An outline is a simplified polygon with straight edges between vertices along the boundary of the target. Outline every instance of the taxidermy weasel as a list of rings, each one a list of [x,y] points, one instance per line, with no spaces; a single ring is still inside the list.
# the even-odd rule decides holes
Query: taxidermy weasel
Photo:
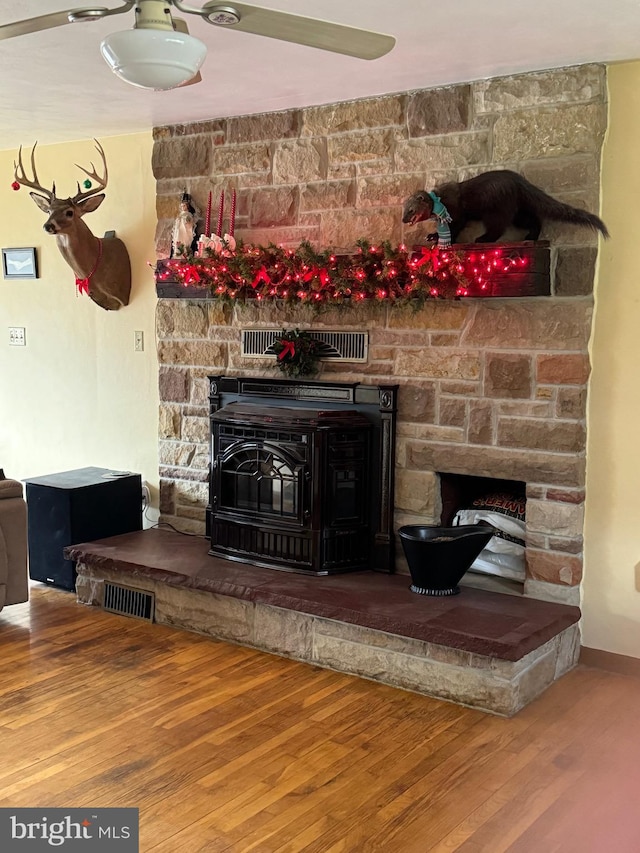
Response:
[[[498,170],[484,173],[462,182],[450,182],[436,187],[433,194],[423,191],[415,193],[405,202],[402,222],[413,225],[430,218],[434,213],[434,196],[441,201],[451,217],[450,228],[453,243],[466,223],[473,221],[482,221],[485,231],[475,242],[496,242],[510,225],[527,230],[525,240],[537,240],[545,220],[558,221],[589,227],[602,233],[605,238],[610,236],[604,223],[598,216],[558,201],[512,170]]]

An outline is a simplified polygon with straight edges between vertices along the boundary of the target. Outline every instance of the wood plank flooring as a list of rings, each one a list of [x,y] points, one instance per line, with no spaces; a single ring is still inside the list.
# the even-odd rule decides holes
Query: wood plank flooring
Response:
[[[441,853],[458,850],[464,853],[637,853],[640,849],[640,739],[639,735],[640,680],[580,666],[510,721],[253,650],[77,605],[73,594],[35,585],[30,603],[6,608],[0,614],[0,807],[139,807],[142,853]]]

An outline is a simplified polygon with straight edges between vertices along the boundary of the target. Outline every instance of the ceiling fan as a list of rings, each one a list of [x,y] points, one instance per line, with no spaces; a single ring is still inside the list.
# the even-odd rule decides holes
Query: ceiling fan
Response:
[[[368,60],[379,58],[389,52],[395,45],[394,37],[343,25],[241,3],[221,4],[211,0],[199,8],[185,5],[181,0],[127,0],[115,8],[89,7],[56,12],[21,21],[0,25],[0,40],[16,37],[72,23],[95,21],[135,9],[135,22],[132,29],[107,36],[100,45],[102,56],[117,76],[130,84],[146,89],[167,90],[200,80],[199,70],[206,56],[206,47],[203,42],[189,35],[185,21],[172,17],[172,7],[183,13],[196,15],[214,26],[225,27]]]

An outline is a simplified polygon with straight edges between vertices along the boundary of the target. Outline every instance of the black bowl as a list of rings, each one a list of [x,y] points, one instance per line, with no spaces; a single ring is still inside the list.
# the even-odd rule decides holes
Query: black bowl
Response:
[[[412,579],[411,590],[420,594],[434,596],[447,596],[459,593],[458,583],[494,534],[493,528],[486,525],[463,525],[455,527],[446,527],[431,525],[405,525],[398,530]]]

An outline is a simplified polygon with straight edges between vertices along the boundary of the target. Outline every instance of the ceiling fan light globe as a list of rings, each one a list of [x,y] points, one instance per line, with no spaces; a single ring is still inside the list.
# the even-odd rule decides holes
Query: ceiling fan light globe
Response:
[[[207,49],[204,43],[188,34],[167,31],[147,29],[133,29],[111,34],[104,39],[100,47],[101,53],[107,64],[119,78],[132,85],[142,88],[156,90],[169,90],[178,87],[194,77],[202,65],[206,56]]]

